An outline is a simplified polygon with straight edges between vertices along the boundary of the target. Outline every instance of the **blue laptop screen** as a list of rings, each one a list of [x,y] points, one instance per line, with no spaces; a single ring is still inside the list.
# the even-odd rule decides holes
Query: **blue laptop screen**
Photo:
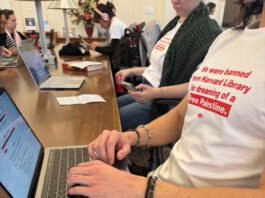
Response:
[[[1,172],[0,177],[0,181],[6,189],[13,197],[26,198],[29,192],[41,148],[41,144],[37,139],[30,128],[25,121],[22,116],[19,112],[6,92],[3,92],[0,96],[0,168]]]
[[[28,68],[29,69],[31,74],[35,81],[38,85],[51,75],[50,74],[43,61],[40,55],[36,49],[32,49],[28,50],[21,49],[21,55],[25,64]]]

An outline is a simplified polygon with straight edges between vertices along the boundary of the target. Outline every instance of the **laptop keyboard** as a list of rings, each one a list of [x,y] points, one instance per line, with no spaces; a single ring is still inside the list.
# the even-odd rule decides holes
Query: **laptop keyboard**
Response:
[[[61,89],[66,88],[79,88],[81,85],[84,79],[83,77],[51,77],[44,81],[45,82],[41,83],[40,88],[48,88],[46,89],[53,88]]]
[[[82,196],[71,196],[67,195],[67,188],[66,184],[68,171],[73,167],[77,166],[78,164],[83,162],[90,161],[90,158],[88,154],[88,150],[87,146],[82,148],[74,148],[56,149],[52,149],[49,154],[49,158],[46,173],[43,187],[42,198],[60,198],[75,197],[73,198],[80,197],[84,197]]]

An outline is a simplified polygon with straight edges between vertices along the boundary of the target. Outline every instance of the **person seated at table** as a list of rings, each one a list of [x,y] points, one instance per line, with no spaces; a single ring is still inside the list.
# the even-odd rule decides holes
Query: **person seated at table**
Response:
[[[7,35],[7,43],[11,43],[7,45],[11,45],[20,46],[22,41],[23,40],[27,39],[23,34],[18,31],[16,31],[17,21],[16,17],[13,10],[4,9],[3,12],[5,14],[6,20],[6,27],[5,31]]]
[[[138,132],[132,131],[125,133],[114,131],[105,131],[88,146],[89,153],[94,161],[81,164],[70,170],[67,183],[69,195],[82,195],[90,197],[112,197],[119,198],[124,197],[173,198],[265,198],[265,107],[264,103],[265,97],[264,57],[265,11],[262,14],[261,22],[245,27],[250,13],[265,10],[264,0],[255,0],[251,2],[247,1],[241,1],[243,14],[242,24],[235,29],[227,30],[215,40],[200,67],[192,76],[189,87],[189,93],[179,105],[168,113],[144,127],[139,128]],[[116,169],[109,165],[113,164],[115,156],[120,160],[125,158],[131,150],[131,146],[157,146],[169,143],[180,138],[171,152],[169,159],[154,171],[149,173],[149,179]]]
[[[6,43],[4,37],[5,39],[5,32],[6,20],[5,16],[2,11],[1,9],[0,12],[0,46],[1,50],[3,50],[2,56],[9,57],[11,57],[13,55],[12,51],[8,50],[6,47]]]
[[[118,103],[122,129],[127,130],[131,128],[136,128],[138,125],[145,124],[167,112],[169,109],[168,105],[152,104],[151,100],[157,97],[167,98],[182,97],[184,96],[187,90],[187,84],[179,85],[189,81],[192,74],[204,58],[210,46],[214,40],[222,31],[217,23],[209,18],[209,13],[205,4],[200,0],[192,0],[182,1],[172,0],[172,5],[175,10],[177,15],[164,29],[161,33],[160,37],[151,54],[149,67],[133,68],[119,71],[115,76],[121,76],[122,80],[124,80],[128,77],[137,76],[142,76],[143,78],[142,84],[136,88],[142,91],[138,93],[129,92],[128,94],[118,97]],[[171,87],[174,85],[178,85],[175,87]]]
[[[210,12],[210,17],[211,17],[215,14],[216,8],[216,4],[212,2],[208,2],[210,3],[207,3],[207,7],[209,8]]]
[[[100,26],[108,31],[109,39],[109,43],[111,43],[107,46],[100,46],[100,43],[96,42],[92,42],[91,47],[90,45],[90,50],[93,50],[99,52],[103,54],[112,56],[119,42],[119,41],[124,34],[124,31],[126,27],[125,23],[118,18],[115,13],[115,6],[110,2],[108,0],[106,4],[104,4],[100,3],[95,10],[94,18],[95,22],[100,24]]]

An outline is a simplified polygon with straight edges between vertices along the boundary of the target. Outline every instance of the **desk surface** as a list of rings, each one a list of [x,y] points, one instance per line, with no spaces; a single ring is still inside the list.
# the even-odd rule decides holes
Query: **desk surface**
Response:
[[[60,58],[56,52],[58,60],[58,69],[54,66],[50,66],[50,71],[53,76],[69,76],[74,75],[86,77],[85,82],[79,90],[64,91],[43,91],[38,89],[24,65],[14,69],[6,69],[0,72],[0,82],[8,92],[41,142],[45,147],[75,145],[82,145],[87,144],[97,137],[104,129],[119,130],[121,129],[119,116],[110,65],[109,57],[100,55],[93,55],[89,57],[70,57]],[[99,94],[108,102],[104,103],[99,103],[82,105],[64,106],[60,106],[55,97],[70,96],[75,96],[80,94]],[[95,61],[99,61],[103,63],[103,70],[94,71],[89,73],[74,71],[63,71],[61,66],[62,62],[80,59]],[[57,46],[55,51],[61,48]]]
[[[89,43],[91,43],[95,41],[99,42],[103,42],[107,39],[103,38],[84,38],[85,41]],[[70,41],[71,43],[75,43],[79,42],[82,43],[82,42],[79,37],[70,37]],[[63,37],[57,37],[56,40],[57,44],[61,43],[65,43],[65,38]]]

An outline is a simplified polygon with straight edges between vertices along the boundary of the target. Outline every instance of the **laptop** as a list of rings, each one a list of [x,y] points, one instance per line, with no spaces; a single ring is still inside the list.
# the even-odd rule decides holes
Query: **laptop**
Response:
[[[18,54],[17,59],[14,61],[8,62],[2,61],[4,62],[0,63],[0,68],[4,69],[5,68],[15,68],[20,66],[24,64],[23,60],[19,53]]]
[[[16,59],[14,61],[14,58],[6,58],[9,59],[13,60],[11,61],[4,61],[4,59],[2,63],[0,63],[0,69],[9,68],[15,68],[19,66],[24,65],[23,59],[22,58],[18,50],[18,55]],[[24,39],[26,40],[22,40],[21,45],[21,46],[24,45],[22,46],[27,45],[33,45],[33,43],[32,39]]]
[[[70,168],[75,166],[81,162],[85,162],[91,160],[88,154],[88,150],[87,145],[83,146],[60,147],[44,148],[8,94],[4,88],[0,87],[0,168],[1,172],[0,177],[0,189],[11,197],[18,198],[30,198],[28,197],[47,198],[66,198],[67,196],[67,185],[66,187],[67,174]],[[127,171],[126,160],[120,161],[116,160],[115,165],[116,168]]]
[[[28,43],[20,46],[19,45],[18,50],[22,58],[32,77],[37,86],[41,89],[79,89],[84,81],[85,77],[51,77],[51,75],[44,63],[42,58],[39,53],[35,48],[32,43]]]

